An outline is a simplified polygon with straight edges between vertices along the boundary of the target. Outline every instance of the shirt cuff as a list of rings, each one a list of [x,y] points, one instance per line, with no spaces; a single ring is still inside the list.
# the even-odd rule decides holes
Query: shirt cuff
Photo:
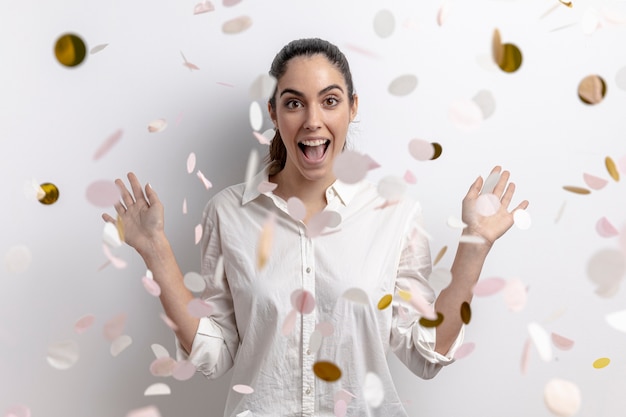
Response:
[[[192,343],[191,352],[188,354],[182,346],[177,338],[175,338],[176,348],[176,357],[178,361],[185,360],[191,362],[197,369],[207,376],[213,375],[225,342],[220,329],[215,325],[209,317],[204,317],[200,319],[197,331]]]
[[[436,331],[436,327],[428,328],[419,325],[415,325],[413,335],[415,344],[418,351],[426,360],[432,363],[444,365],[452,364],[455,360],[454,355],[463,342],[464,336],[465,326],[462,326],[456,339],[447,353],[443,355],[435,351]]]

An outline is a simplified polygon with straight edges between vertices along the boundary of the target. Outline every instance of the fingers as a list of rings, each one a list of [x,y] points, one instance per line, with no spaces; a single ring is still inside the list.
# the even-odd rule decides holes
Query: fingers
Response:
[[[109,215],[110,214],[105,213],[101,215],[103,216],[102,217],[105,222],[116,223],[116,220]]]
[[[510,176],[510,172],[508,171],[505,171],[501,172],[500,177],[493,190],[492,193],[499,197],[502,197],[504,192],[505,192],[505,188],[507,188],[507,184],[509,180]],[[499,171],[500,167],[496,167],[493,172],[495,172],[496,168],[497,168]]]
[[[127,176],[133,192],[135,202],[140,202],[145,201],[147,204],[147,201],[144,195],[142,187],[138,179],[134,173],[130,172]]]

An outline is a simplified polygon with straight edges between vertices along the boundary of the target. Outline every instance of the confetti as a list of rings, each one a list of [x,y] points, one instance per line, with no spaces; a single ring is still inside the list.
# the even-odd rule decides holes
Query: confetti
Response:
[[[50,205],[56,203],[59,197],[59,191],[56,185],[49,183],[44,183],[39,186],[39,189],[43,192],[38,199],[40,203],[46,205]]]
[[[590,194],[592,192],[589,190],[581,187],[573,186],[563,186],[563,189],[570,192],[577,194],[584,195]]]
[[[347,406],[348,408],[346,401],[342,399],[335,401],[333,412],[335,417],[345,417],[347,413]]]
[[[433,320],[425,317],[421,317],[419,320],[419,324],[424,327],[429,328],[437,327],[438,326],[443,322],[444,318],[443,314],[439,312],[436,312],[437,316],[437,318]]]
[[[271,97],[274,92],[277,83],[276,78],[268,74],[263,73],[259,75],[249,87],[249,96],[251,100],[258,100],[264,102],[266,102],[270,96]]]
[[[462,243],[478,244],[482,244],[486,242],[484,238],[480,236],[472,235],[461,235],[459,238],[459,242]]]
[[[429,283],[431,287],[432,287],[434,291],[439,292],[445,288],[451,283],[452,279],[452,275],[450,270],[446,268],[436,268],[431,271],[431,273],[428,278]]]
[[[496,195],[489,193],[487,194],[481,194],[476,200],[476,210],[481,216],[488,217],[495,215],[499,210],[501,205],[500,200]]]
[[[192,292],[198,293],[203,291],[206,287],[206,282],[204,278],[199,273],[195,272],[187,272],[183,278],[184,285]]]
[[[484,182],[482,188],[480,192],[481,196],[483,194],[492,194],[496,186],[499,181],[501,176],[501,172],[499,171],[495,171],[489,174],[489,175]]]
[[[269,145],[275,134],[275,130],[273,129],[269,129],[265,131],[262,134],[255,131],[252,132],[254,137],[256,138],[259,144],[264,145]]]
[[[20,274],[26,272],[29,268],[32,262],[32,255],[31,251],[27,246],[23,245],[16,245],[9,248],[4,257],[4,260],[6,268],[10,273]]]
[[[560,3],[570,8],[574,7],[573,6],[573,3],[571,1],[567,2],[563,0],[559,0]]]
[[[383,38],[387,38],[392,35],[395,29],[396,22],[393,14],[388,10],[380,10],[375,16],[373,22],[373,27],[374,31],[379,37]]]
[[[503,294],[505,302],[510,311],[518,312],[521,311],[525,307],[527,300],[527,290],[524,284],[518,279],[510,279],[506,284],[503,290]]]
[[[295,197],[290,197],[287,201],[287,209],[289,214],[294,220],[299,221],[303,221],[306,216],[306,208],[303,202],[299,198]]]
[[[170,357],[170,355],[166,348],[159,344],[156,344],[156,343],[151,345],[151,350],[152,350],[154,354],[156,359]]]
[[[363,396],[368,406],[374,408],[378,408],[382,403],[384,399],[384,387],[382,382],[379,377],[375,374],[371,372],[367,372],[364,379],[363,386]]]
[[[122,269],[126,268],[127,264],[124,260],[113,255],[108,245],[104,244],[102,246],[103,252],[106,257],[111,264],[116,268],[118,269]]]
[[[379,301],[377,305],[378,310],[383,310],[390,306],[394,297],[390,294],[385,294]]]
[[[251,394],[255,391],[253,388],[247,385],[241,384],[237,384],[232,386],[232,388],[235,392],[246,395]]]
[[[439,9],[437,15],[437,23],[439,26],[443,26],[445,22],[446,22],[450,12],[451,7],[449,2],[444,2]]]
[[[417,179],[415,175],[409,170],[406,170],[404,175],[403,178],[406,183],[411,184],[415,184],[417,183]]]
[[[455,126],[457,128],[462,131],[467,132],[477,129],[482,125],[483,119],[483,114],[481,109],[475,101],[468,99],[456,99],[451,102],[449,106],[448,115],[451,121]]]
[[[182,59],[183,57],[183,66],[187,67],[190,70],[199,70],[200,68],[196,65],[188,61],[182,51],[180,52]]]
[[[350,288],[343,293],[342,296],[344,298],[355,303],[365,305],[369,304],[369,299],[366,293],[363,289],[359,288]]]
[[[86,332],[93,324],[95,320],[95,316],[91,314],[88,314],[78,319],[74,325],[74,329],[75,333],[80,334],[82,334]]]
[[[597,286],[596,293],[601,296],[608,297],[615,295],[614,292],[618,287],[626,271],[626,259],[620,250],[612,249],[605,249],[597,252],[589,259],[587,266],[587,274],[590,280]]]
[[[134,410],[130,412],[125,416],[127,417],[161,417],[161,415],[158,409],[154,406],[148,406],[138,409]]]
[[[475,343],[471,342],[466,342],[461,345],[457,350],[454,355],[454,358],[458,360],[458,359],[462,359],[470,355],[475,349]]]
[[[309,346],[308,351],[310,351],[306,353],[314,354],[317,353],[321,346],[323,340],[323,336],[321,332],[318,330],[316,330],[311,333],[309,340]]]
[[[348,184],[354,184],[364,179],[369,169],[369,159],[363,155],[357,152],[349,150],[347,150],[336,156],[333,166],[333,171],[338,180]]]
[[[495,28],[492,41],[492,52],[494,61],[502,71],[509,73],[515,72],[521,67],[522,61],[522,53],[516,45],[509,43],[501,43],[501,36],[498,29]]]
[[[182,212],[183,214],[187,214],[188,210],[187,205],[187,199],[185,198],[183,199]]]
[[[471,316],[472,316],[470,304],[467,302],[463,302],[460,309],[460,315],[463,322],[463,323],[467,325],[471,320]]]
[[[263,122],[263,113],[260,105],[257,101],[253,101],[250,105],[249,110],[249,119],[251,126],[254,131],[258,131],[261,130]]]
[[[608,181],[604,179],[590,174],[584,173],[583,175],[583,179],[587,186],[592,189],[595,190],[599,190],[605,187],[608,183]]]
[[[298,312],[294,309],[292,309],[286,316],[281,329],[281,334],[285,336],[291,333],[294,329],[297,316]]]
[[[403,179],[399,177],[393,176],[385,176],[378,181],[377,188],[378,194],[384,199],[388,202],[395,202],[401,200],[406,192],[407,186]]]
[[[447,220],[447,224],[450,228],[455,229],[463,229],[467,227],[467,223],[466,225],[462,220],[457,218],[453,216],[449,216]]]
[[[552,359],[552,346],[550,342],[550,337],[543,327],[536,323],[528,323],[528,331],[531,339],[534,345],[538,352],[540,357],[543,361],[548,362]]]
[[[618,88],[623,89],[621,90],[626,90],[626,65],[618,70],[615,76],[615,82]]]
[[[501,278],[493,277],[480,280],[476,284],[473,289],[473,295],[480,297],[491,296],[503,290],[507,286],[506,280]]]
[[[527,230],[531,227],[532,221],[530,215],[526,210],[522,209],[516,209],[513,214],[514,223],[518,229],[523,230]]]
[[[257,189],[259,192],[263,194],[271,192],[277,188],[277,184],[276,183],[272,183],[268,181],[263,181],[258,185]]]
[[[609,174],[614,180],[614,181],[618,182],[620,178],[619,172],[615,163],[610,157],[606,157],[605,159],[605,163],[607,170]]]
[[[145,396],[171,395],[171,390],[169,386],[163,383],[155,383],[151,385],[144,391],[144,396]]]
[[[194,231],[195,237],[194,241],[196,245],[201,241],[203,234],[203,228],[202,224],[199,224],[195,226]]]
[[[162,119],[156,119],[152,121],[148,124],[147,128],[150,133],[155,133],[162,132],[167,127],[167,123],[166,120],[161,118]]]
[[[522,351],[521,359],[520,364],[520,370],[522,374],[526,374],[527,373],[530,360],[530,352],[532,344],[530,338],[527,338],[524,344]]]
[[[127,335],[122,335],[113,341],[110,347],[110,354],[115,357],[117,356],[132,344],[132,338]]]
[[[213,305],[203,300],[198,298],[194,298],[188,303],[187,308],[188,311],[191,316],[198,318],[209,316],[213,313],[214,308]]]
[[[611,313],[606,315],[605,318],[608,324],[613,328],[619,331],[626,333],[626,310],[624,310]]]
[[[162,313],[160,315],[161,318],[168,327],[174,331],[178,331],[178,327],[175,322],[172,321],[166,314]]]
[[[581,23],[583,33],[587,35],[592,35],[597,29],[601,27],[601,17],[598,11],[593,7],[587,7],[583,12]]]
[[[145,277],[142,277],[142,283],[144,287],[144,288],[148,293],[149,294],[155,297],[159,297],[161,293],[161,289],[159,284],[151,278],[147,276],[143,276]]]
[[[316,376],[321,379],[327,382],[332,382],[336,381],[340,379],[342,374],[340,369],[334,364],[330,362],[326,361],[319,361],[313,364],[313,370]]]
[[[599,75],[589,75],[581,80],[578,86],[578,96],[581,101],[586,104],[591,105],[599,104],[603,100],[606,93],[606,83]]]
[[[258,152],[256,149],[252,149],[250,152],[247,163],[245,174],[245,180],[246,184],[250,184],[254,176],[258,172],[259,158]]]
[[[291,295],[291,304],[295,310],[302,314],[310,314],[314,310],[316,305],[314,296],[309,292],[305,290],[298,289],[294,291]]]
[[[172,372],[172,377],[179,381],[185,381],[190,379],[194,376],[196,372],[196,368],[194,364],[186,360],[182,360],[177,362]]]
[[[442,154],[443,150],[442,145],[436,142],[432,142],[433,147],[435,152],[431,160],[435,160],[439,158]]]
[[[334,211],[325,210],[312,216],[307,225],[306,233],[309,238],[313,238],[318,236],[322,234],[323,230],[327,227],[333,228],[339,226],[342,219],[340,214]]]
[[[126,323],[127,317],[126,313],[120,313],[109,320],[104,324],[103,331],[103,335],[108,342],[112,342],[123,334]]]
[[[435,151],[433,145],[429,142],[425,140],[416,138],[409,141],[408,147],[410,155],[415,159],[419,161],[425,161],[430,160],[434,157]]]
[[[331,336],[334,332],[334,328],[331,322],[321,322],[316,325],[315,330],[320,332],[321,333],[323,337],[327,337]]]
[[[14,405],[5,410],[5,412],[4,417],[31,417],[31,410],[27,406],[21,405]]]
[[[579,388],[577,385],[570,381],[557,378],[552,378],[546,385],[544,391],[544,401],[548,409],[554,414],[560,417],[569,417],[573,416],[579,411],[581,403],[581,393]]]
[[[113,181],[107,180],[96,180],[89,185],[86,190],[86,198],[91,204],[97,207],[109,208],[119,201],[121,196],[119,188]]]
[[[160,377],[167,377],[171,376],[174,369],[177,363],[173,358],[169,357],[161,357],[163,358],[158,358],[153,361],[152,362],[149,367],[150,372],[153,376]]]
[[[550,336],[552,341],[553,345],[557,348],[564,351],[570,350],[573,346],[574,345],[574,341],[570,339],[558,334],[553,332]]]
[[[268,216],[263,225],[261,231],[259,235],[259,239],[257,249],[257,268],[260,270],[264,268],[268,261],[270,257],[273,244],[275,221],[275,215],[272,211]]]
[[[105,49],[108,45],[108,44],[104,43],[106,44],[100,44],[95,46],[90,50],[90,54],[93,55],[100,52]]]
[[[247,16],[242,16],[229,20],[223,23],[222,28],[222,32],[226,34],[237,34],[242,32],[246,30],[252,26],[252,19]]]
[[[480,109],[482,114],[482,119],[486,119],[494,114],[496,105],[494,96],[490,91],[486,90],[480,90],[472,99]]]
[[[226,7],[231,7],[236,5],[240,3],[242,1],[240,0],[223,0],[222,4]]]
[[[396,96],[404,96],[408,95],[413,92],[417,88],[418,80],[416,76],[412,74],[405,74],[399,76],[392,80],[388,87],[388,91],[391,95]]]
[[[443,246],[438,253],[435,258],[433,262],[433,266],[437,265],[441,260],[447,251],[448,246]]]
[[[210,1],[206,0],[205,0],[198,3],[194,6],[194,9],[193,14],[196,15],[214,11],[215,9],[213,5]]]
[[[79,358],[79,345],[73,340],[65,340],[49,345],[46,358],[49,365],[58,370],[66,370],[74,366],[77,362]]]
[[[119,248],[122,244],[122,240],[117,226],[113,223],[109,222],[105,222],[103,232],[102,238],[104,243],[105,243],[112,248]]]
[[[118,143],[121,138],[123,134],[123,129],[119,129],[109,136],[100,146],[94,154],[92,158],[93,160],[97,160],[105,155]]]
[[[54,52],[58,62],[67,67],[74,67],[82,63],[85,59],[87,50],[84,41],[77,35],[68,33],[59,37],[55,43]]]
[[[206,190],[209,190],[211,187],[212,189],[212,184],[204,175],[199,169],[196,174],[203,184]]]
[[[187,173],[190,174],[195,170],[196,164],[196,155],[194,152],[190,152],[190,154],[188,156],[186,166],[187,164]]]
[[[596,230],[598,234],[602,237],[608,238],[618,236],[619,232],[610,222],[606,217],[601,217],[596,223]]]
[[[610,359],[608,358],[599,358],[593,362],[593,367],[596,369],[602,369],[606,367],[610,364]]]

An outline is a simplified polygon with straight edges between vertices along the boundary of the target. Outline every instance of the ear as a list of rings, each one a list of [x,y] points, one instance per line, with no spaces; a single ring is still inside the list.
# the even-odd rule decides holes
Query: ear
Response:
[[[353,95],[353,101],[350,110],[350,122],[352,122],[356,116],[358,111],[358,95],[356,94]]]
[[[275,126],[276,128],[277,126],[277,118],[275,110],[272,107],[269,101],[267,103],[267,107],[268,113]]]

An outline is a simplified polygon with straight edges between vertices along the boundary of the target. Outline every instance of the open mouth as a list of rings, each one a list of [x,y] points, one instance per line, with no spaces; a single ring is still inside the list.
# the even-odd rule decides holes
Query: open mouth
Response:
[[[313,161],[317,161],[321,160],[324,156],[330,144],[330,140],[317,139],[315,140],[309,140],[297,143],[299,148],[300,148],[304,155],[307,160]]]

